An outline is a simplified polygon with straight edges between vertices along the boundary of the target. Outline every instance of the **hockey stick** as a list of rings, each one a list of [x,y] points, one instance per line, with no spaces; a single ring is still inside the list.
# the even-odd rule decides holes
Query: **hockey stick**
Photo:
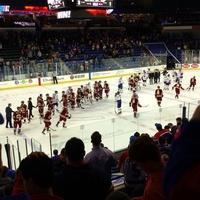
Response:
[[[57,130],[50,127],[48,128],[52,130],[52,131],[56,131]]]
[[[148,103],[147,105],[143,105],[142,107],[148,107],[149,105]]]

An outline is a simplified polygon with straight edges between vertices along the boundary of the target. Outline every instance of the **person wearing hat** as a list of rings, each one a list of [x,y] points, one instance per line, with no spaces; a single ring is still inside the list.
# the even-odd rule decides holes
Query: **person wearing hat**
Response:
[[[94,166],[97,166],[106,171],[109,176],[110,178],[111,176],[111,172],[112,168],[117,166],[118,163],[116,158],[115,157],[113,152],[107,148],[103,147],[101,147],[102,138],[101,134],[97,131],[95,131],[91,136],[91,142],[93,147],[91,151],[85,155],[85,159],[84,157],[85,162],[89,162],[90,163]]]
[[[167,141],[169,137],[169,139],[172,138],[173,138],[173,136],[169,130],[170,129],[163,129],[161,124],[159,123],[155,123],[155,126],[158,132],[153,136],[153,140],[156,142],[158,142],[159,137],[163,136],[163,138],[164,136]]]

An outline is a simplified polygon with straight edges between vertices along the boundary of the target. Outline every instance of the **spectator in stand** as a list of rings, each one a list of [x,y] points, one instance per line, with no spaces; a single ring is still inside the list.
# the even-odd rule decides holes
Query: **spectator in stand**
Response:
[[[157,123],[155,125],[158,132],[153,136],[154,141],[157,143],[158,143],[158,141],[159,137],[163,136],[164,138],[168,140],[168,138],[172,138],[173,137],[169,130],[170,129],[163,129],[161,124]]]
[[[52,158],[53,162],[57,161],[59,158],[58,151],[59,150],[55,149],[53,151],[53,157]]]
[[[168,145],[165,137],[161,136],[158,138],[158,147],[160,151],[162,157],[163,154],[165,154],[169,156],[170,154],[170,149]]]
[[[62,200],[62,198],[57,197],[53,195],[52,189],[51,187],[54,176],[54,171],[53,162],[45,153],[41,152],[33,152],[30,154],[20,162],[19,169],[20,172],[23,180],[23,184],[26,192],[30,195],[30,199],[33,200],[42,200],[47,199],[58,200]]]
[[[62,148],[62,149],[59,155],[58,156],[57,160],[54,161],[55,174],[59,173],[61,170],[64,164],[65,165],[68,163],[66,161],[65,148]]]
[[[134,162],[128,157],[128,149],[122,153],[122,154],[119,159],[119,163],[118,165],[119,171],[123,173],[124,174],[124,178],[125,192],[131,197],[141,196],[142,195],[144,191],[144,187],[146,182],[146,173]],[[130,139],[128,147],[133,143],[136,138],[135,136],[131,136]]]
[[[93,166],[89,163],[84,162],[85,151],[85,147],[83,142],[80,138],[73,137],[67,141],[65,147],[65,152],[67,163],[62,169],[61,173],[56,174],[53,184],[53,193],[67,200],[78,200],[82,199],[93,200],[104,200],[109,193],[113,192],[114,188],[110,179],[110,178],[105,171],[97,167]]]
[[[172,123],[168,123],[169,129],[173,137],[174,137],[177,127],[177,125],[175,125]]]
[[[197,107],[190,121],[184,125],[184,128],[181,128],[181,133],[178,139],[174,140],[172,147],[172,152],[169,159],[165,170],[163,182],[163,188],[166,198],[172,200],[187,200],[189,199],[196,200],[200,199],[199,181],[200,177],[200,153],[199,149],[200,143],[200,125],[199,127],[200,121],[200,106]]]
[[[105,200],[131,200],[131,198],[125,193],[121,191],[116,190],[116,191],[113,192],[109,194]]]
[[[6,114],[6,128],[8,128],[8,123],[11,129],[12,127],[13,129],[12,122],[12,112],[14,112],[11,107],[11,103],[9,103],[5,110]]]
[[[161,159],[160,153],[159,149],[156,144],[152,138],[146,135],[144,135],[137,138],[136,138],[129,148],[129,158],[132,160],[146,172],[147,176],[147,180],[143,195],[144,196],[133,198],[133,200],[166,200],[162,188],[162,182],[165,165]]]
[[[102,138],[101,134],[97,131],[95,131],[91,136],[91,142],[93,147],[91,151],[87,154],[85,156],[84,160],[94,166],[99,167],[104,170],[105,170],[109,177],[111,178],[111,174],[112,168],[116,167],[118,163],[117,159],[115,157],[113,152],[107,148],[103,147],[101,147]]]

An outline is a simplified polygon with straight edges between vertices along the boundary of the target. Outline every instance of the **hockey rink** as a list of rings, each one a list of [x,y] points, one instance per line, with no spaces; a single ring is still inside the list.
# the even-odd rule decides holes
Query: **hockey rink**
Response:
[[[58,127],[55,126],[59,118],[59,114],[57,111],[52,117],[51,124],[53,131],[49,134],[44,135],[41,133],[44,127],[44,122],[40,123],[37,107],[33,109],[33,113],[34,117],[30,123],[26,123],[22,125],[22,135],[14,135],[13,129],[5,128],[5,124],[0,125],[0,143],[5,144],[8,142],[13,145],[16,158],[20,157],[23,158],[33,150],[39,151],[40,149],[51,156],[51,150],[56,148],[60,151],[65,145],[66,141],[72,137],[79,137],[85,142],[86,153],[91,150],[90,136],[95,131],[99,131],[102,136],[102,141],[105,146],[114,151],[122,149],[128,145],[129,141],[129,137],[137,131],[141,133],[147,133],[152,136],[156,133],[155,123],[160,123],[164,126],[170,122],[175,123],[176,117],[181,117],[182,113],[182,107],[187,106],[186,116],[190,118],[200,99],[200,86],[199,82],[200,78],[200,71],[196,70],[192,70],[190,71],[184,71],[182,86],[185,90],[189,86],[190,78],[195,76],[197,80],[197,84],[194,91],[182,90],[179,99],[175,99],[175,91],[171,89],[175,82],[172,82],[169,90],[163,90],[164,95],[161,107],[158,107],[154,94],[158,85],[163,89],[163,77],[161,74],[161,80],[158,84],[150,85],[147,79],[147,87],[141,85],[141,90],[136,92],[139,96],[139,102],[144,107],[138,108],[138,118],[134,118],[132,108],[128,106],[132,95],[132,91],[128,90],[128,77],[123,77],[124,85],[124,89],[122,95],[122,114],[116,116],[115,109],[116,111],[115,95],[117,88],[119,77],[106,79],[110,86],[110,91],[108,99],[103,94],[103,99],[98,102],[93,101],[92,105],[86,104],[88,105],[83,104],[84,109],[78,108],[69,111],[72,116],[71,119],[67,119],[67,128],[62,128],[62,121]],[[5,109],[9,102],[13,105],[11,108],[15,111],[22,101],[27,102],[29,97],[32,97],[33,106],[36,106],[38,94],[43,94],[44,99],[47,92],[52,96],[55,90],[57,90],[60,97],[63,90],[67,90],[70,85],[76,93],[77,88],[90,82],[91,87],[92,89],[94,81],[68,83],[55,85],[41,86],[29,88],[6,90],[2,90],[0,94],[0,100],[1,104],[0,111],[5,117]],[[5,150],[3,147],[3,161],[7,164],[5,160]],[[20,148],[20,155],[16,152],[17,148]],[[62,110],[62,104],[59,105],[59,110]],[[102,85],[103,85],[105,79],[101,79]],[[50,141],[52,144],[52,149],[50,149]],[[31,143],[34,148],[31,150]]]

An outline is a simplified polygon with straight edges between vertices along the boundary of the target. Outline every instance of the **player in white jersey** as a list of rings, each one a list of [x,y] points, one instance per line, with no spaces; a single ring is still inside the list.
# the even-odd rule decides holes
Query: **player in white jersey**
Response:
[[[117,114],[121,114],[122,112],[122,107],[121,109],[122,104],[121,95],[119,91],[115,94],[115,103],[116,101],[115,112]],[[116,108],[117,106],[117,110],[116,112]]]
[[[164,79],[164,88],[162,89],[166,90],[169,90],[169,86],[171,85],[171,79],[170,74],[166,74],[168,75],[164,76],[163,81]]]
[[[178,73],[174,70],[173,69],[171,74],[174,82],[176,82],[178,74],[176,74]]]
[[[118,81],[118,92],[122,93],[123,91],[123,86],[124,82],[121,76]]]
[[[144,69],[143,72],[141,76],[141,79],[143,83],[143,86],[146,86],[146,83],[148,78],[148,74]]]
[[[183,71],[180,69],[179,68],[178,74],[179,82],[181,83],[183,79]]]
[[[59,112],[58,108],[59,104],[58,91],[55,91],[55,93],[53,93],[53,107],[54,105],[53,113],[54,111],[55,110]]]

